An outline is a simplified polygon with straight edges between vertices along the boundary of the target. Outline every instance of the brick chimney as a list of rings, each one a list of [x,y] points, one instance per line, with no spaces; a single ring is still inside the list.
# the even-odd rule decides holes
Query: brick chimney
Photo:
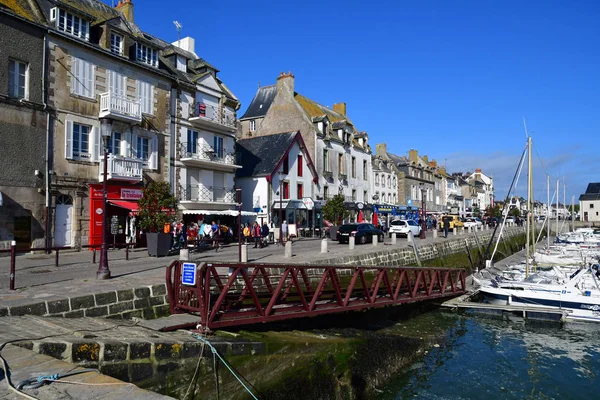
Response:
[[[429,165],[434,168],[437,168],[437,164],[436,160],[433,160],[429,162]]]
[[[380,144],[376,144],[376,155],[379,156],[385,156],[387,153],[387,147],[386,143],[382,143]]]
[[[134,5],[131,0],[119,0],[119,1],[116,7],[115,7],[118,11],[122,12],[125,18],[128,22],[134,23]]]
[[[338,113],[344,116],[346,116],[346,103],[344,102],[340,103],[335,103],[333,106],[333,110]]]
[[[287,73],[281,72],[277,80],[276,84],[277,94],[284,93],[292,97],[294,93],[294,75],[290,72]]]
[[[413,149],[410,149],[409,152],[409,162],[418,162],[418,151]]]
[[[429,163],[428,157],[429,156],[425,155],[422,157],[425,163]]]
[[[479,173],[480,174],[482,172],[480,168],[476,168],[475,171],[475,173]]]

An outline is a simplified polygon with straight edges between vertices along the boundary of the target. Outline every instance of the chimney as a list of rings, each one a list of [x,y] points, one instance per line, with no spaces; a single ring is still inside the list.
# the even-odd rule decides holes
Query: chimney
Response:
[[[134,5],[131,0],[120,0],[115,8],[122,13],[127,21],[131,23],[134,23]]]
[[[333,104],[333,110],[338,113],[344,116],[346,116],[346,103],[344,102],[340,103],[337,103]]]
[[[386,143],[376,144],[376,155],[379,156],[385,156],[387,153],[387,147]]]
[[[446,168],[444,166],[440,166],[439,169],[439,171],[443,174],[447,175]]]
[[[409,162],[415,162],[415,164],[418,160],[418,151],[413,149],[410,149],[409,152]]]
[[[195,39],[191,37],[186,37],[172,43],[173,45],[191,53],[195,54]]]
[[[277,94],[284,93],[289,95],[293,98],[294,92],[294,75],[290,72],[287,73],[281,72],[277,80],[276,86]]]
[[[433,160],[429,162],[429,165],[434,168],[437,168],[437,164],[436,160]]]
[[[425,163],[429,163],[428,157],[429,156],[425,155],[424,154],[423,159]]]

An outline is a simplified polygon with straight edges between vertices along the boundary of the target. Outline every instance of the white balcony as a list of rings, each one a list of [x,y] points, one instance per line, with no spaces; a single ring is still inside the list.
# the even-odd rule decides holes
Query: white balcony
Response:
[[[235,153],[231,150],[220,150],[216,151],[210,146],[199,143],[195,144],[193,143],[181,142],[179,150],[180,160],[185,166],[199,167],[216,170],[226,171],[231,172],[242,167],[242,166],[235,164]]]
[[[116,155],[110,154],[108,156],[108,165],[107,170],[108,180],[114,180],[132,182],[138,182],[142,181],[143,173],[143,160],[128,158]],[[101,157],[99,167],[99,182],[104,182],[103,175],[104,161]]]
[[[236,204],[236,189],[234,188],[219,187],[213,186],[206,186],[199,184],[194,185],[180,186],[179,189],[179,200],[187,209],[193,209],[201,206],[204,207],[209,204],[234,205]]]
[[[220,132],[231,133],[235,132],[237,126],[237,122],[234,113],[226,109],[219,110],[216,106],[199,103],[194,108],[193,115],[189,118],[189,122],[198,127],[220,131]]]
[[[99,118],[109,118],[126,122],[141,122],[142,116],[140,102],[137,100],[123,96],[121,96],[111,92],[107,92],[100,95],[100,109]]]

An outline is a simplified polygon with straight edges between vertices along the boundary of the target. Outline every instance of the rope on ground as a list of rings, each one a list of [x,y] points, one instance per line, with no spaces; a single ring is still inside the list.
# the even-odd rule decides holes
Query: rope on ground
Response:
[[[76,375],[84,373],[93,372],[100,373],[100,371],[96,369],[85,369],[81,370],[75,371],[59,374],[59,373],[47,376],[43,375],[36,378],[29,378],[22,381],[15,387],[19,390],[24,389],[36,389],[44,385],[49,382],[59,382],[60,378]]]
[[[196,338],[209,346],[212,352],[214,357],[218,357],[220,361],[224,364],[231,373],[252,397],[253,399],[258,400],[258,399],[245,384],[238,376],[234,371],[229,365],[224,358],[222,358],[215,347],[207,340],[203,338],[197,334],[192,334],[192,337]],[[215,370],[216,372],[216,367]]]

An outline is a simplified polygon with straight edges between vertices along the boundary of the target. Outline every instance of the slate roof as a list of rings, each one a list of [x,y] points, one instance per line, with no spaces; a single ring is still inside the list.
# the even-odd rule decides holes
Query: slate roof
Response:
[[[276,93],[276,85],[272,85],[268,86],[259,87],[251,103],[244,114],[239,120],[249,119],[260,118],[265,116],[274,100]]]
[[[294,95],[295,99],[301,106],[311,119],[312,118],[326,115],[329,119],[332,124],[336,122],[345,120],[348,124],[353,125],[348,119],[347,117],[332,110],[314,101],[309,99],[301,94],[295,93]]]
[[[580,195],[579,200],[581,201],[585,201],[600,200],[600,183],[589,183],[586,191],[585,194]]]
[[[239,163],[243,168],[236,170],[236,177],[246,177],[270,175],[274,170],[296,136],[297,132],[289,132],[277,134],[253,137],[251,138],[239,139],[236,144],[236,152],[240,155]]]

